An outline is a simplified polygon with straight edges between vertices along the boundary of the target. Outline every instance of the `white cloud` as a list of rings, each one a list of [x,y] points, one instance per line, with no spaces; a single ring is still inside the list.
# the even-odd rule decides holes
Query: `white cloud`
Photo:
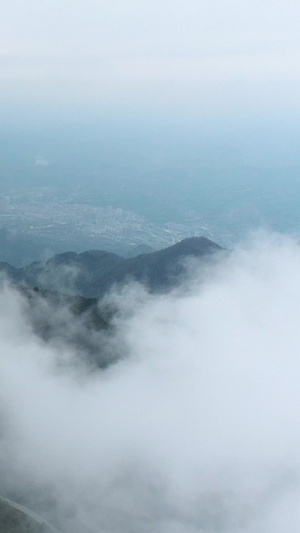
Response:
[[[5,291],[1,296],[3,312],[0,317],[1,352],[0,373],[2,408],[6,423],[1,435],[10,445],[10,479],[31,481],[32,487],[56,490],[61,511],[81,521],[79,531],[85,531],[82,522],[92,524],[96,531],[153,531],[163,533],[204,531],[282,533],[283,526],[292,533],[298,531],[300,490],[299,422],[300,336],[300,250],[297,242],[278,236],[263,236],[233,253],[206,272],[201,284],[196,273],[186,288],[168,295],[150,296],[141,289],[127,287],[123,294],[113,298],[120,308],[111,349],[118,347],[124,359],[104,371],[93,374],[67,366],[56,368],[57,354],[54,347],[42,345],[26,325],[26,318],[13,293]],[[65,531],[76,531],[73,520],[64,522]],[[8,461],[2,446],[2,459],[7,465]]]

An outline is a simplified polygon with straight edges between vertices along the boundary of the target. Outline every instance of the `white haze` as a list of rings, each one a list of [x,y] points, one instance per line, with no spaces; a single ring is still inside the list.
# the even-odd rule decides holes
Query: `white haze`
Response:
[[[119,306],[115,335],[109,346],[122,352],[123,357],[118,363],[98,372],[74,364],[70,347],[58,348],[43,344],[33,333],[26,319],[22,298],[7,287],[2,290],[0,313],[1,356],[0,363],[2,492],[20,495],[26,503],[32,499],[63,532],[152,533],[240,532],[247,533],[297,533],[300,518],[300,246],[288,237],[270,235],[259,237],[225,257],[204,272],[192,269],[189,283],[167,295],[149,295],[139,286],[130,286],[111,299]],[[60,356],[71,364],[62,366],[56,363]]]

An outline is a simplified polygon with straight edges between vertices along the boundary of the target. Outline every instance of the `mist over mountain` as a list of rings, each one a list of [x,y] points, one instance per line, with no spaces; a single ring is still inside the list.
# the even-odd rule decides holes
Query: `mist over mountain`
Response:
[[[57,291],[62,291],[81,295],[89,298],[102,296],[115,284],[122,284],[132,281],[142,282],[152,291],[166,290],[177,284],[186,271],[185,261],[189,258],[196,258],[206,260],[215,253],[223,251],[221,247],[206,238],[195,237],[186,239],[170,247],[155,252],[144,254],[127,259],[105,251],[91,251],[82,253],[66,252],[55,256],[44,262],[35,262],[23,268],[13,269],[3,263],[0,267],[15,282]]]
[[[1,398],[0,421],[0,494],[29,507],[63,533],[140,533],[199,533],[277,533],[298,531],[300,515],[299,397],[300,363],[299,357],[300,247],[290,238],[271,234],[258,236],[228,254],[218,253],[205,269],[201,261],[192,262],[183,283],[166,292],[149,292],[144,284],[131,283],[105,297],[103,303],[114,312],[108,317],[109,327],[88,326],[89,319],[103,311],[96,302],[29,289],[14,289],[5,282],[0,289],[0,376]],[[94,336],[99,352],[114,364],[91,365],[87,353],[70,342],[72,323],[76,332]],[[49,326],[61,327],[58,337],[43,335],[37,329],[48,321]]]
[[[109,337],[113,334],[113,319],[116,309],[112,306],[99,303],[96,298],[86,298],[79,296],[74,296],[38,289],[37,287],[33,289],[22,286],[14,287],[22,298],[23,309],[33,333],[41,339],[45,345],[60,347],[64,350],[68,348],[74,355],[74,364],[77,359],[78,364],[83,362],[92,369],[97,368],[105,368],[111,364],[115,363],[120,354],[109,353],[105,346],[107,346]]]

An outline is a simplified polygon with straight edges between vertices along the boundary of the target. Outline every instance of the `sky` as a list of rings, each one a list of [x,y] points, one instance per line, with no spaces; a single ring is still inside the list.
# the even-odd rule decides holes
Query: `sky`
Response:
[[[180,119],[187,116],[219,123],[233,119],[246,122],[267,120],[271,124],[277,121],[294,121],[299,119],[300,43],[299,32],[300,4],[294,0],[242,0],[152,0],[88,0],[42,0],[2,0],[0,22],[0,108],[9,113],[34,114],[35,109],[50,114],[70,113],[114,116],[134,114],[142,118],[157,116]]]
[[[71,330],[80,325],[65,322],[60,341],[43,342],[33,330],[27,305],[18,292],[3,284],[0,293],[0,383],[1,391],[0,426],[0,493],[24,503],[44,516],[63,533],[176,533],[267,533],[298,532],[300,516],[300,401],[299,380],[300,248],[296,241],[274,234],[259,234],[204,270],[195,262],[183,286],[167,294],[151,295],[142,286],[132,285],[112,294],[109,300],[118,310],[112,336],[99,336],[99,356],[115,354],[114,364],[97,371],[78,359],[67,337]],[[43,313],[56,328],[58,317],[44,302]],[[81,335],[91,333],[82,323]]]

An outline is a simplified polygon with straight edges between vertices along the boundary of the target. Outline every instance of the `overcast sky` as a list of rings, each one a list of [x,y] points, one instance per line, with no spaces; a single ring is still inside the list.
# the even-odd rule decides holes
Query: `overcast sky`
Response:
[[[29,105],[35,102],[53,106],[68,104],[91,109],[134,109],[148,113],[162,110],[180,115],[188,113],[201,116],[206,113],[224,116],[234,113],[238,115],[258,113],[291,115],[299,113],[300,47],[299,27],[300,17],[300,3],[294,0],[141,0],[2,0],[0,10],[0,72],[1,104]]]

